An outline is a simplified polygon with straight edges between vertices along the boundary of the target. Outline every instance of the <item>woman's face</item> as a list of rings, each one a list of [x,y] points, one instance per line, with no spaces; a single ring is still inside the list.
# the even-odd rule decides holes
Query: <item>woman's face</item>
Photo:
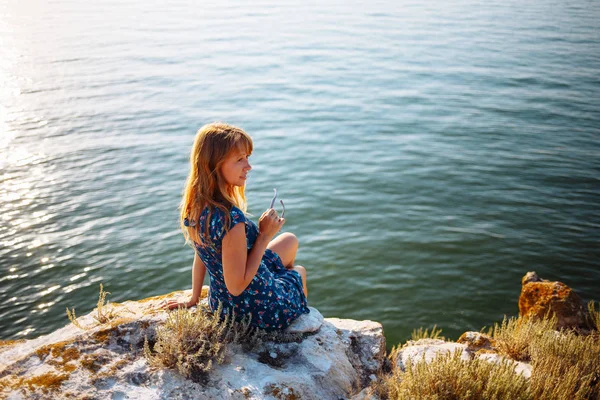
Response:
[[[248,173],[252,168],[249,162],[249,155],[243,151],[239,150],[233,150],[225,159],[220,169],[221,175],[225,180],[228,185],[237,186],[244,186],[247,178]]]

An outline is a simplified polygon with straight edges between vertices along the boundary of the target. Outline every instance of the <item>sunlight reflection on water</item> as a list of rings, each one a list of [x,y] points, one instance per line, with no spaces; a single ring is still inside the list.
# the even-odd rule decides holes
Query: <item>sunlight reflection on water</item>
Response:
[[[312,303],[326,316],[381,320],[391,344],[406,338],[415,327],[439,325],[448,337],[501,320],[504,314],[515,315],[521,275],[534,268],[544,278],[563,280],[589,299],[598,293],[600,229],[598,163],[600,39],[597,34],[598,9],[581,0],[569,5],[550,0],[539,3],[457,1],[451,5],[377,1],[368,5],[339,3],[205,4],[201,7],[175,1],[165,8],[138,1],[88,3],[63,0],[33,7],[15,2],[0,5],[0,331],[2,338],[39,336],[66,324],[65,306],[91,311],[101,281],[117,301],[154,295],[189,287],[192,252],[184,244],[177,224],[178,206],[194,133],[202,123],[227,120],[246,129],[256,141],[247,193],[254,219],[268,204],[274,186],[286,203],[286,227],[301,239],[298,261],[308,268]]]

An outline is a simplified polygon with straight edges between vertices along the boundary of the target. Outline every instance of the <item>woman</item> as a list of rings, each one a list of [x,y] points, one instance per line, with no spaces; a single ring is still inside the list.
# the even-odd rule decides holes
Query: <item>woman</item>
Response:
[[[271,207],[260,216],[258,227],[246,217],[245,183],[251,167],[249,160],[253,147],[251,137],[241,129],[224,123],[214,123],[203,126],[197,133],[190,157],[191,166],[181,205],[181,227],[187,242],[194,246],[195,252],[192,276],[192,298],[185,303],[168,302],[166,308],[190,307],[198,303],[205,274],[208,269],[210,278],[209,305],[215,311],[221,301],[224,315],[233,312],[239,319],[250,313],[252,325],[267,330],[284,329],[303,313],[308,313],[305,267],[293,265],[299,242],[292,233],[284,233],[274,238],[286,221]]]

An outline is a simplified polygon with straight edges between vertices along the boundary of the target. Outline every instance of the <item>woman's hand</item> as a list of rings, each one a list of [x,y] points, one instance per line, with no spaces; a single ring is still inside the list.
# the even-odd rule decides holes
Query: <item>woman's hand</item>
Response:
[[[170,310],[178,308],[189,308],[194,306],[197,305],[198,301],[194,301],[193,299],[188,300],[190,301],[185,302],[181,302],[177,300],[170,300],[167,302],[163,304],[161,304],[160,308],[166,310]]]
[[[280,218],[277,213],[272,207],[264,212],[261,216],[259,220],[259,233],[264,236],[270,241],[279,231],[285,222],[285,218]]]

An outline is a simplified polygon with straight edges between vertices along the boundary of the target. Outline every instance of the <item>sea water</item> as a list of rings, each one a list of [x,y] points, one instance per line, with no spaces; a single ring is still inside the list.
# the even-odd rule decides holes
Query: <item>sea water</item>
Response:
[[[0,3],[0,339],[33,338],[68,324],[66,306],[81,315],[94,309],[101,282],[111,301],[119,302],[190,288],[193,251],[185,245],[179,228],[178,208],[188,169],[189,153],[196,130],[207,122],[224,121],[243,127],[254,139],[255,149],[246,191],[255,220],[268,206],[275,187],[286,204],[286,229],[301,240],[297,262],[308,269],[309,302],[327,317],[379,320],[383,324],[389,346],[408,339],[413,328],[438,326],[451,339],[468,330],[478,330],[517,313],[521,278],[528,270],[572,286],[585,300],[600,300],[600,6],[594,1],[426,1],[223,2],[219,4],[179,1],[157,4],[136,0],[83,2],[74,0],[8,1]]]

